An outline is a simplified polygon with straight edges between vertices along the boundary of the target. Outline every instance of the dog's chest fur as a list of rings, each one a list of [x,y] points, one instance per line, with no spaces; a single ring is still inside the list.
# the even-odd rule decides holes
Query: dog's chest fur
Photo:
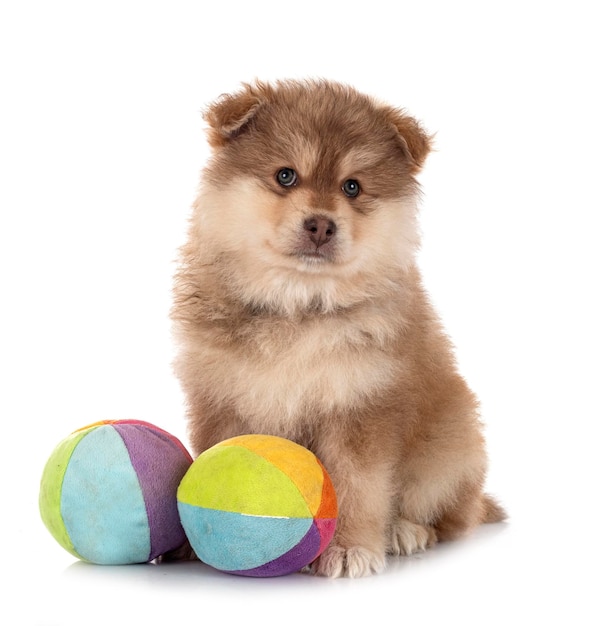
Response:
[[[379,393],[392,383],[399,363],[392,350],[397,330],[393,324],[386,324],[386,316],[372,305],[361,311],[308,316],[300,319],[274,319],[270,316],[262,316],[249,320],[227,334],[222,330],[207,327],[197,355],[198,367],[207,373],[205,394],[211,394],[214,403],[228,404],[254,428],[265,430],[270,425],[289,428],[302,419],[309,420],[329,412],[353,410]]]

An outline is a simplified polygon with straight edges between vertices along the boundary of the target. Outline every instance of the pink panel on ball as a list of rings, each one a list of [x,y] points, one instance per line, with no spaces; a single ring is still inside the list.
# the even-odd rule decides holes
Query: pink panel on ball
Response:
[[[337,519],[325,519],[315,519],[314,522],[320,534],[320,546],[316,557],[320,555],[327,547],[331,540],[335,532]]]

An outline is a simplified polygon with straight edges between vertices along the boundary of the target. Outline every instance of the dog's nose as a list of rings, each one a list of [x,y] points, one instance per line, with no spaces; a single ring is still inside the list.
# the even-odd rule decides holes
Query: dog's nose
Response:
[[[327,243],[335,234],[337,230],[337,227],[334,221],[322,216],[314,216],[304,220],[304,228],[308,233],[310,239],[318,248]]]

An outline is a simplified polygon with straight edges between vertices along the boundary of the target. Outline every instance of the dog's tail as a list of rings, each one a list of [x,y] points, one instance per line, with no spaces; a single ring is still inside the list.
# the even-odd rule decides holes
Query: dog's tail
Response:
[[[495,523],[503,521],[507,519],[507,514],[503,507],[491,496],[485,494],[484,499],[484,512],[483,523]]]

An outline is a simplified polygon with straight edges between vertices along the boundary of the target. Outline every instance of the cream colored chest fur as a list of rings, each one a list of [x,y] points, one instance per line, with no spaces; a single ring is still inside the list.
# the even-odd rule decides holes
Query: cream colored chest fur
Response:
[[[368,312],[358,318],[324,317],[299,323],[265,325],[249,335],[242,345],[217,341],[208,334],[194,357],[198,362],[198,371],[206,372],[205,380],[201,382],[206,393],[221,404],[227,402],[255,428],[263,429],[267,423],[280,424],[287,428],[304,418],[308,420],[322,412],[353,409],[391,384],[397,364],[387,347],[395,329],[383,325],[385,317]]]

